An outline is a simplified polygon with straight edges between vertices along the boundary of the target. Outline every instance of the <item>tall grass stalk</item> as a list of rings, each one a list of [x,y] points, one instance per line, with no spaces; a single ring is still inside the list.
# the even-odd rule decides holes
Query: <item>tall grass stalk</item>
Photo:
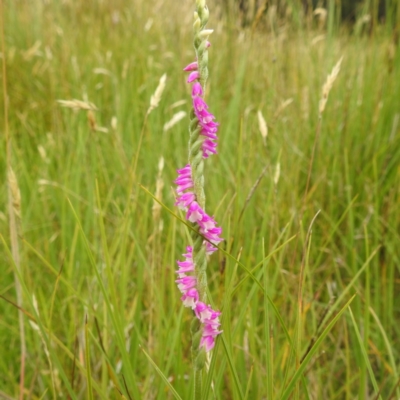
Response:
[[[19,273],[22,274],[20,253],[19,238],[21,234],[20,224],[21,216],[21,197],[17,179],[12,167],[12,157],[11,138],[9,126],[9,114],[8,107],[9,101],[7,87],[7,76],[6,55],[7,51],[5,41],[4,10],[3,0],[0,0],[0,16],[2,52],[2,81],[3,87],[4,125],[6,156],[6,169],[8,196],[8,205],[9,227],[12,256],[16,267]],[[19,400],[24,399],[25,381],[25,370],[26,346],[24,316],[22,311],[23,303],[22,289],[17,271],[14,274],[14,281],[17,300],[18,312],[20,343],[20,369]]]

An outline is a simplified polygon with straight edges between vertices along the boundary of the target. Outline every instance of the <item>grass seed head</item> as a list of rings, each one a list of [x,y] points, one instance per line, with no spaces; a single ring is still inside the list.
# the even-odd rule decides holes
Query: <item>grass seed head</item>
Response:
[[[261,135],[263,139],[264,144],[266,147],[266,139],[268,135],[268,127],[266,122],[260,110],[257,113],[259,128]]]
[[[162,174],[164,167],[164,158],[161,156],[159,160],[158,167],[158,173],[156,181],[156,188],[155,197],[161,201],[162,199],[162,192],[164,185],[164,181],[162,175]],[[154,201],[153,203],[152,210],[152,216],[155,223],[157,223],[160,219],[161,206],[158,202]]]
[[[319,114],[322,115],[323,111],[324,111],[329,94],[329,93],[332,88],[333,84],[337,77],[340,71],[340,68],[343,58],[342,56],[337,63],[333,68],[332,71],[328,76],[326,81],[323,86],[322,91],[322,97],[319,104]]]
[[[278,162],[276,166],[274,177],[273,182],[274,180],[274,184],[277,185],[279,181],[281,169],[280,162]]]
[[[173,115],[173,116],[171,119],[171,120],[164,124],[163,129],[164,132],[168,131],[170,129],[174,126],[186,116],[186,112],[184,111],[180,111]]]
[[[146,114],[150,114],[152,110],[153,110],[158,107],[160,101],[166,84],[167,75],[164,73],[160,79],[157,87],[155,92],[154,93],[151,97],[150,102],[150,106]]]
[[[83,110],[88,111],[90,110],[95,111],[99,109],[93,104],[93,103],[75,99],[71,100],[57,100],[57,101],[62,107],[71,108],[78,111],[79,110]]]

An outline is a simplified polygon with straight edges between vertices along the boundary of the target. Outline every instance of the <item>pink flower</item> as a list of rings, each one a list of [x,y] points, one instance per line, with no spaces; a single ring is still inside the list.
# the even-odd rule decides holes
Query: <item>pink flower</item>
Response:
[[[176,181],[174,182],[178,184],[177,191],[177,193],[180,193],[188,189],[192,189],[193,187],[193,183],[191,179],[183,179],[179,181]]]
[[[207,158],[211,155],[216,153],[217,142],[212,141],[217,139],[218,123],[214,122],[215,116],[208,111],[208,106],[202,97],[203,95],[203,88],[199,82],[194,82],[192,89],[192,95],[194,112],[198,120],[201,127],[200,134],[212,140],[205,140],[202,145],[203,158]],[[198,69],[198,62],[193,62],[183,69],[186,71],[192,71],[187,80],[189,84],[201,78]],[[207,48],[210,44],[208,41]]]
[[[213,254],[213,253],[218,250],[217,249],[213,244],[207,241],[204,241],[203,244],[205,245],[206,249],[206,254],[209,255]]]
[[[200,343],[200,347],[204,347],[205,351],[210,351],[214,347],[215,343],[215,338],[222,332],[218,329],[220,325],[219,317],[221,313],[217,311],[215,311],[209,306],[202,302],[198,301],[194,309],[197,318],[201,321],[204,326]]]
[[[217,133],[219,124],[213,121],[211,121],[206,124],[202,124],[200,121],[200,124],[202,128],[202,135],[207,136],[214,139],[217,139],[216,133]]]
[[[203,211],[203,214],[202,218],[198,223],[200,227],[200,230],[204,233],[211,229],[215,228],[216,224],[216,222],[213,218],[208,215]]]
[[[206,352],[210,351],[214,348],[215,344],[216,337],[224,331],[218,330],[218,328],[220,325],[219,320],[217,323],[213,324],[205,324],[200,342],[200,348],[204,348]]]
[[[177,170],[178,174],[178,178],[174,181],[177,185],[177,192],[178,194],[186,190],[191,189],[195,186],[194,185],[191,174],[191,167],[188,163],[184,168]]]
[[[217,145],[218,144],[211,139],[207,139],[205,140],[204,141],[202,145],[203,157],[204,158],[208,158],[210,154],[215,154],[217,153],[216,149]]]
[[[213,140],[216,140],[217,138],[216,132],[213,132],[214,128],[213,130],[209,129],[202,128],[201,132],[200,133],[201,135],[209,138]]]
[[[190,164],[188,164],[183,168],[177,170],[179,176],[191,177],[191,168]]]
[[[197,222],[199,224],[200,228],[199,232],[209,241],[216,244],[224,240],[219,236],[222,232],[222,228],[216,226],[216,222],[213,218],[209,216],[200,208],[199,214],[201,214],[201,219],[198,219]]]
[[[193,106],[195,115],[199,122],[201,129],[200,134],[211,139],[216,140],[217,138],[218,123],[214,121],[216,117],[208,111],[208,106],[202,98],[198,96],[193,96]],[[211,154],[216,154],[216,149],[217,143],[209,141],[204,145],[203,143],[203,157],[206,158]]]
[[[194,223],[200,221],[203,217],[204,212],[200,206],[196,201],[193,201],[190,205],[187,212],[186,219]]]
[[[196,80],[200,79],[200,75],[199,71],[194,71],[190,73],[188,79],[187,78],[187,83],[190,83]]]
[[[221,324],[219,322],[215,324],[209,324],[205,323],[203,333],[203,337],[207,336],[216,337],[221,333],[223,332],[219,330],[218,329]]]
[[[194,71],[198,70],[198,64],[196,60],[195,62],[193,62],[186,66],[186,67],[182,70],[187,72]]]
[[[197,289],[189,289],[181,298],[182,301],[185,307],[190,307],[193,309],[194,309],[199,299],[199,295]]]
[[[200,348],[204,348],[206,352],[208,352],[212,350],[214,348],[215,344],[215,338],[211,336],[205,336],[201,338],[200,343]]]
[[[195,270],[195,266],[193,260],[193,251],[191,246],[187,246],[187,253],[182,254],[185,258],[185,261],[177,261],[179,268],[176,272],[179,276],[179,278],[181,278],[185,277],[187,272],[194,272]]]
[[[198,104],[197,103],[199,102],[193,101],[193,105],[196,117],[197,117],[201,126],[207,128],[207,125],[215,119],[215,116],[208,112],[207,109],[208,108],[202,107],[199,109],[196,108]]]
[[[186,217],[186,219],[193,223],[197,223],[200,228],[199,232],[209,241],[216,244],[224,240],[218,236],[223,232],[221,228],[216,226],[215,220],[206,213],[195,200],[189,205]]]
[[[197,285],[197,278],[194,276],[188,276],[186,273],[195,271],[195,265],[193,259],[193,249],[191,246],[187,246],[186,251],[182,256],[186,259],[183,261],[177,261],[179,268],[177,272],[180,278],[176,280],[179,289],[182,293],[181,299],[184,306],[192,308],[196,316],[203,326],[202,335],[199,346],[207,352],[211,351],[215,345],[216,337],[223,331],[219,330],[220,324],[219,317],[221,313],[212,309],[210,305],[207,305],[199,300],[200,296],[196,287]],[[207,228],[213,227],[218,230],[215,226],[215,222],[213,218],[204,213],[203,215],[204,221],[203,221]],[[207,243],[203,244],[206,246],[206,251],[210,247]]]
[[[203,94],[203,90],[201,84],[199,82],[195,82],[193,85],[192,90],[192,98],[196,97],[197,96],[202,96]]]
[[[207,232],[201,232],[205,238],[211,242],[212,243],[218,245],[218,243],[222,242],[223,240],[219,235],[221,234],[222,230],[221,228],[215,228],[211,230],[210,230]]]
[[[194,194],[191,190],[194,186],[192,178],[191,166],[188,164],[183,168],[177,170],[178,174],[178,178],[174,182],[178,185],[176,190],[178,195],[175,205],[182,209],[186,211],[190,205],[196,198]]]
[[[203,336],[211,336],[215,337],[219,334],[223,332],[219,330],[218,329],[220,325],[219,319],[218,322],[213,323],[209,323],[205,322],[205,324],[203,332]]]
[[[178,283],[178,287],[180,291],[184,294],[190,289],[195,288],[196,284],[197,286],[197,281],[196,277],[192,276],[184,276],[174,281]]]
[[[199,303],[198,301],[194,310],[197,317],[202,323],[207,319],[211,318],[213,311],[210,306],[208,306],[204,303],[199,301]]]
[[[191,261],[185,260],[187,261],[177,261],[178,266],[179,264],[179,269],[175,272],[180,275],[178,276],[181,278],[185,276],[187,272],[193,272],[195,269],[193,262]]]
[[[195,199],[196,198],[193,192],[186,192],[177,198],[177,200],[175,204],[177,206],[181,209],[187,211],[187,210],[190,205]]]
[[[193,104],[196,116],[202,112],[208,109],[208,106],[202,98],[198,96],[195,96],[193,99]]]
[[[186,249],[187,253],[185,253],[182,255],[186,258],[188,258],[192,259],[193,255],[193,250],[192,246],[187,246]]]

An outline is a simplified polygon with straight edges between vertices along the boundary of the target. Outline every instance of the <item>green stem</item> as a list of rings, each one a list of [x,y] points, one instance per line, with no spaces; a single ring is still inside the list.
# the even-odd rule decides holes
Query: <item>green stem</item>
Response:
[[[201,400],[202,392],[202,374],[201,370],[195,369],[194,374],[195,383],[194,388],[194,400]]]

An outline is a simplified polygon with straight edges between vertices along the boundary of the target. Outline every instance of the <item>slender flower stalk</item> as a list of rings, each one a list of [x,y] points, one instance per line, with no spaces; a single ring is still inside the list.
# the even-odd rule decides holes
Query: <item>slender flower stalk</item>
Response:
[[[209,17],[209,12],[204,0],[196,0],[196,10],[194,14],[194,44],[196,60],[185,67],[184,71],[189,73],[187,81],[191,85],[192,109],[190,113],[189,163],[182,168],[177,170],[178,176],[175,181],[177,197],[175,205],[186,212],[186,218],[193,226],[191,246],[187,246],[183,261],[177,261],[178,266],[176,283],[182,294],[181,300],[184,306],[192,309],[194,316],[191,327],[192,337],[192,355],[195,374],[195,399],[201,399],[202,370],[205,364],[206,354],[214,348],[217,335],[221,334],[220,325],[220,312],[214,310],[208,305],[206,292],[207,284],[206,270],[208,257],[217,250],[216,245],[223,241],[221,237],[222,231],[213,217],[207,214],[205,210],[204,175],[204,160],[217,153],[217,138],[218,124],[204,99],[205,86],[208,76],[208,49],[210,45],[208,38],[213,31],[205,28]]]

